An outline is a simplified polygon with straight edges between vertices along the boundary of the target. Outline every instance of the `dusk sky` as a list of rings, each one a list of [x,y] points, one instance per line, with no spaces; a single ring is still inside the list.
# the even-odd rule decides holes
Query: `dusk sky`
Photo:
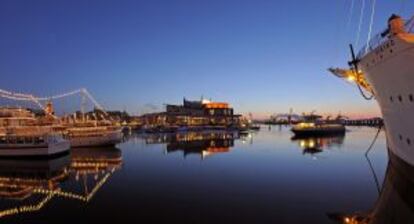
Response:
[[[257,0],[247,1],[237,0],[199,1],[195,0],[107,1],[68,0],[34,1],[0,0],[0,61],[1,89],[42,95],[53,95],[85,87],[109,110],[126,109],[133,114],[163,109],[164,103],[181,103],[183,97],[198,99],[202,96],[218,101],[227,101],[240,113],[252,113],[257,117],[265,117],[271,114],[288,112],[290,107],[297,113],[313,111],[335,114],[339,112],[353,116],[370,116],[379,114],[375,101],[366,101],[360,96],[356,87],[330,75],[325,69],[332,66],[345,66],[349,56],[348,44],[356,42],[358,22],[362,0],[355,0],[353,15],[349,21],[351,0],[309,0],[269,1]],[[414,1],[391,0],[377,0],[373,31],[373,35],[386,27],[386,21],[393,12],[408,18],[414,11]],[[365,14],[358,49],[367,41],[367,37],[372,0],[366,0]]]

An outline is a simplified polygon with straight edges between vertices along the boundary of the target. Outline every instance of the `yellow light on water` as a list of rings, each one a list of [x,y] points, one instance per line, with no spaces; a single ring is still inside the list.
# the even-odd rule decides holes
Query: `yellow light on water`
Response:
[[[315,147],[315,142],[314,141],[310,141],[309,144],[310,149],[311,148]]]

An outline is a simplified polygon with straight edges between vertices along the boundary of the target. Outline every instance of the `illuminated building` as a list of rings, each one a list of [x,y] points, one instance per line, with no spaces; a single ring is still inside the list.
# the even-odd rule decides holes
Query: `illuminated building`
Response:
[[[207,100],[193,101],[189,101],[184,98],[182,105],[166,105],[166,112],[147,114],[142,116],[141,119],[144,125],[151,126],[219,126],[226,127],[236,125],[240,122],[241,115],[236,115],[228,103],[222,102],[214,102]]]

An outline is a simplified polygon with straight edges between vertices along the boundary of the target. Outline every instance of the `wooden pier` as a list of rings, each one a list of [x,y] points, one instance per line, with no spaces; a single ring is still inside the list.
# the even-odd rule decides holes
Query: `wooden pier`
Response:
[[[369,126],[376,127],[381,126],[384,124],[382,118],[371,118],[369,119],[353,119],[344,120],[343,123],[344,125],[349,126]]]

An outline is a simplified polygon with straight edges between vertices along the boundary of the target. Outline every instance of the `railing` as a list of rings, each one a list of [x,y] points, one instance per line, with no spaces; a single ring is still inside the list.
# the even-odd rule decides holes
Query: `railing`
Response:
[[[385,42],[385,41],[389,39],[382,34],[388,30],[385,30],[375,35],[368,43],[368,45],[364,45],[357,55],[357,58],[361,58]]]
[[[357,56],[358,58],[362,58],[364,56],[368,53],[375,49],[382,44],[388,40],[387,35],[383,35],[388,32],[388,29],[385,30],[377,34],[369,41],[367,45],[363,46],[361,50],[359,52]],[[414,16],[413,16],[406,22],[405,27],[407,32],[410,33],[414,33]]]
[[[406,28],[408,33],[414,33],[414,15],[406,24]]]

